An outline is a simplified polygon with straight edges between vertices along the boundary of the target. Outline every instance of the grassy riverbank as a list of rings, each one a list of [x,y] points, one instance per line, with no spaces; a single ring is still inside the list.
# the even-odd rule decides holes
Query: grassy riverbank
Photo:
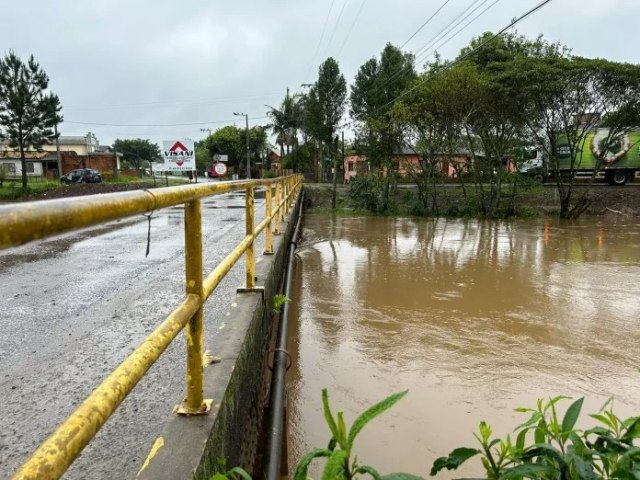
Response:
[[[633,184],[620,187],[604,185],[596,185],[591,188],[592,203],[585,213],[589,215],[617,215],[640,216],[640,185]],[[552,215],[557,215],[559,210],[559,202],[555,186],[547,185],[540,185],[518,193],[516,204],[516,217],[526,217]],[[462,190],[458,185],[446,185],[441,187],[438,193],[438,204],[441,216],[459,217],[476,216],[467,207]],[[387,214],[396,215],[423,216],[420,207],[415,186],[404,185],[391,193],[391,206]],[[307,207],[320,212],[331,212],[332,186],[328,184],[305,184]],[[337,195],[337,211],[345,213],[371,213],[357,207],[349,195],[350,189],[349,185],[339,185]],[[575,194],[580,195],[587,186],[583,185],[575,185]]]

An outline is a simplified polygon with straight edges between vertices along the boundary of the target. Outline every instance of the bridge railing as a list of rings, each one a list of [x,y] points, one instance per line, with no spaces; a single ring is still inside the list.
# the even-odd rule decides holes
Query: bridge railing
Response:
[[[148,214],[156,210],[181,204],[185,204],[185,252],[186,296],[182,302],[84,401],[47,439],[22,466],[12,479],[59,479],[120,404],[184,327],[187,346],[186,400],[176,408],[176,413],[184,415],[207,414],[212,403],[203,396],[203,305],[225,276],[242,256],[246,257],[246,290],[255,289],[255,241],[265,228],[265,254],[272,254],[272,235],[280,233],[281,222],[295,201],[302,185],[302,175],[292,175],[275,179],[249,180],[191,185],[97,195],[57,200],[32,202],[0,207],[0,250],[81,228],[88,227],[137,214]],[[246,236],[216,268],[204,279],[201,216],[201,198],[242,190],[246,191]],[[255,225],[254,197],[256,187],[266,187],[266,217],[259,225]]]

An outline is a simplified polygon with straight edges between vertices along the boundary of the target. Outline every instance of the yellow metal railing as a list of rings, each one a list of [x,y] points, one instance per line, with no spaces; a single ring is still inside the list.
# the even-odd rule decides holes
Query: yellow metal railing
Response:
[[[163,208],[181,204],[185,204],[185,248],[186,298],[85,400],[34,453],[14,476],[14,480],[41,479],[59,479],[115,410],[184,327],[187,345],[187,394],[184,403],[175,409],[178,414],[195,415],[208,413],[211,402],[203,398],[203,305],[224,277],[244,254],[246,258],[246,289],[255,289],[255,239],[266,228],[264,254],[272,254],[272,233],[280,234],[281,223],[293,205],[302,186],[302,178],[299,174],[275,179],[252,180],[192,185],[98,195],[72,199],[32,202],[0,207],[0,250],[23,244],[31,241],[133,215],[147,213]],[[241,190],[246,191],[246,236],[218,266],[203,280],[201,213],[201,198]],[[255,227],[254,195],[256,187],[266,187],[266,218]],[[273,189],[275,185],[275,207],[273,203]]]

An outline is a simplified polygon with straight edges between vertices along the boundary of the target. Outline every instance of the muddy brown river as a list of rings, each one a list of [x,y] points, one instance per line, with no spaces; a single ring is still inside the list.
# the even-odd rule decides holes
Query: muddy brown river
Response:
[[[476,446],[473,434],[481,420],[488,421],[497,436],[505,436],[526,417],[513,410],[522,406],[533,407],[537,399],[561,394],[586,398],[583,414],[595,412],[612,395],[616,412],[623,418],[640,412],[640,219],[586,219],[572,224],[551,220],[496,222],[365,217],[337,217],[310,214],[305,216],[304,235],[294,281],[290,349],[294,360],[288,379],[290,419],[290,464],[315,447],[325,447],[330,436],[322,415],[320,390],[327,386],[333,408],[343,410],[348,424],[365,408],[393,392],[409,389],[407,397],[364,429],[354,448],[360,463],[371,464],[384,474],[401,470],[427,477],[433,460],[459,446]],[[449,478],[482,473],[478,461],[452,475],[444,473],[435,478]],[[316,469],[310,476],[320,478]]]

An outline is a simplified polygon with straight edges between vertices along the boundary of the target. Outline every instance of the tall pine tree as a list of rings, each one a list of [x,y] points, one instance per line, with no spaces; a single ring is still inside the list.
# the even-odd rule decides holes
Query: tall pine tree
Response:
[[[19,149],[21,158],[22,178],[23,189],[27,187],[27,171],[25,153],[30,147],[37,150],[55,138],[54,127],[62,121],[61,108],[58,96],[48,91],[49,77],[31,55],[25,64],[12,50],[0,61],[0,127],[2,131],[1,135],[8,139],[10,147]]]

